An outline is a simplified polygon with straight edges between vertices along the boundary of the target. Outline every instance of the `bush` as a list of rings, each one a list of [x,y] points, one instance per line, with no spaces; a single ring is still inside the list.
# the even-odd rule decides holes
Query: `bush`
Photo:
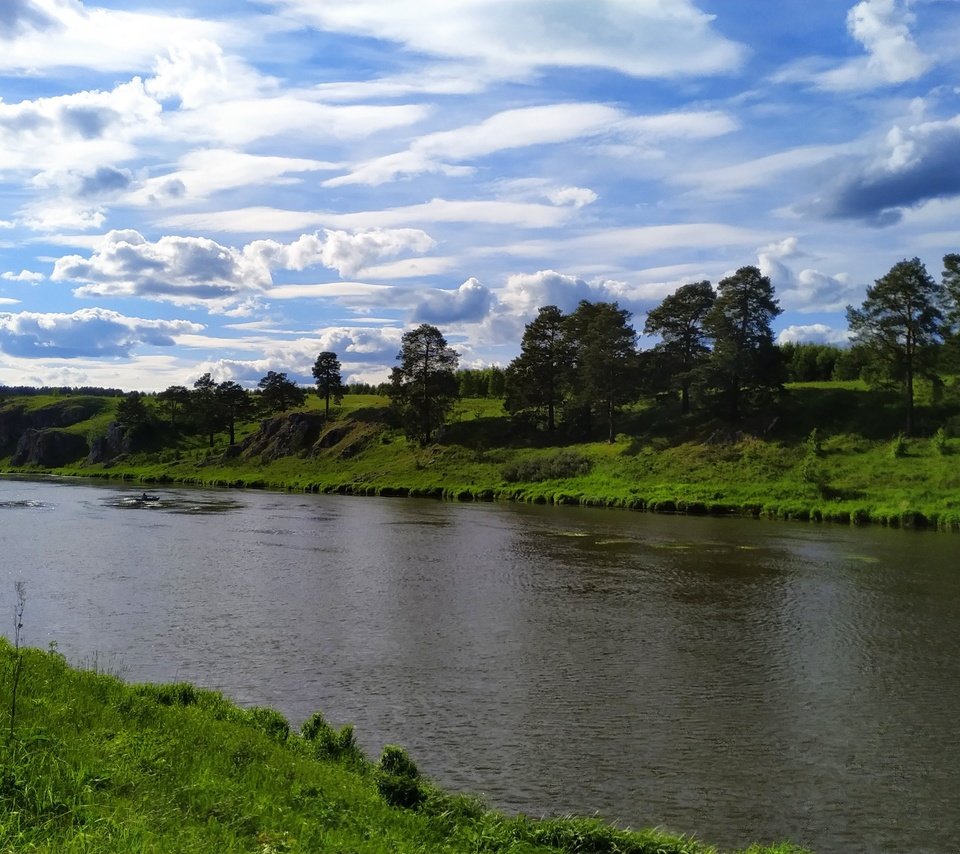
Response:
[[[539,482],[549,480],[556,480],[586,475],[591,471],[593,463],[588,457],[574,451],[562,450],[551,454],[519,460],[505,466],[502,472],[503,479],[509,483],[522,482]]]
[[[932,440],[934,448],[938,454],[944,456],[948,454],[949,450],[947,444],[947,437],[945,429],[941,426],[934,435]]]
[[[377,771],[377,784],[379,792],[386,802],[392,806],[408,809],[416,809],[426,798],[427,792],[421,781],[419,771],[416,765],[403,748],[393,745],[388,745],[383,748]]]
[[[331,726],[320,712],[316,712],[304,722],[301,728],[302,737],[313,744],[315,755],[319,758],[360,761],[364,759],[363,753],[356,741],[353,726],[349,724],[345,725],[338,731]]]
[[[895,458],[904,458],[907,454],[907,440],[903,433],[899,433],[894,439],[891,448],[891,455]]]
[[[248,710],[247,715],[248,721],[257,729],[262,731],[272,739],[280,743],[286,742],[289,736],[289,724],[282,714],[274,709],[266,707],[255,707]]]

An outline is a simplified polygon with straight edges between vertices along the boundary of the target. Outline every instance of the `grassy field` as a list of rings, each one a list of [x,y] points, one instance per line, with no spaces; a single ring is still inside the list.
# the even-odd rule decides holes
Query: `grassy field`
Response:
[[[461,400],[438,442],[424,449],[408,442],[387,418],[387,398],[347,395],[330,425],[332,439],[325,447],[278,457],[230,455],[221,434],[212,449],[202,436],[182,436],[154,452],[128,455],[105,465],[74,464],[55,470],[58,474],[126,479],[149,484],[175,482],[211,486],[239,486],[358,494],[427,496],[461,500],[503,500],[615,507],[665,512],[762,515],[777,518],[959,530],[960,522],[959,422],[948,407],[921,402],[919,418],[925,437],[905,440],[898,436],[902,414],[897,393],[868,389],[861,383],[824,383],[791,386],[777,414],[740,425],[738,431],[700,415],[680,418],[674,406],[640,405],[622,414],[617,442],[563,443],[543,433],[518,433],[496,399]],[[101,436],[111,413],[104,411],[70,430]],[[238,441],[257,433],[259,421],[239,425]],[[319,411],[322,402],[311,395],[306,411]],[[8,458],[0,461],[0,469],[12,471]]]
[[[187,685],[128,685],[111,676],[69,667],[56,651],[20,650],[0,639],[2,726],[0,749],[0,852],[63,854],[147,854],[205,852],[220,854],[387,854],[433,854],[473,852],[516,854],[707,854],[716,850],[695,840],[652,831],[629,832],[592,819],[511,817],[489,810],[477,799],[444,793],[418,774],[415,764],[400,748],[387,747],[377,763],[369,760],[356,748],[350,727],[334,731],[318,713],[304,724],[301,734],[291,733],[286,721],[273,709],[239,709],[219,694]],[[786,844],[748,849],[753,854],[794,854],[801,850]]]

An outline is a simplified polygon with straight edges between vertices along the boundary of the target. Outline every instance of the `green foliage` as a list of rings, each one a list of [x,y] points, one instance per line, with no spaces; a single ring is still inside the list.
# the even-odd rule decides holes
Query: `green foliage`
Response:
[[[421,324],[418,328],[404,334],[397,359],[400,364],[392,370],[390,393],[394,408],[409,438],[416,441],[423,447],[429,444],[436,430],[444,424],[458,393],[456,374],[459,356],[447,343],[440,331],[430,324]]]
[[[937,453],[943,456],[949,455],[949,450],[946,431],[944,427],[940,426],[934,435],[932,441],[933,446]]]
[[[891,456],[895,459],[899,459],[907,456],[908,450],[908,444],[905,435],[902,433],[898,433],[891,444],[890,449]]]
[[[426,800],[428,792],[421,779],[419,771],[416,765],[403,748],[395,745],[385,745],[377,767],[377,787],[384,800],[392,806],[407,809],[416,809]]]
[[[780,351],[774,346],[771,325],[772,320],[781,313],[770,280],[755,267],[741,267],[735,274],[720,281],[716,300],[704,320],[704,330],[714,344],[705,371],[712,384],[721,389],[726,402],[726,416],[735,424],[741,417],[743,391],[763,395],[781,387],[784,377]]]
[[[689,395],[697,370],[706,363],[710,350],[706,342],[705,320],[715,303],[716,295],[708,280],[681,286],[647,315],[643,334],[662,338],[653,351],[654,373],[663,380],[659,387],[679,389],[681,393],[681,414],[687,414],[690,408]]]
[[[361,764],[364,760],[363,753],[356,741],[353,726],[348,724],[343,726],[339,731],[333,728],[326,720],[321,712],[316,712],[302,724],[301,731],[302,737],[312,744],[316,757],[337,760],[346,760]]]
[[[912,436],[914,429],[914,376],[933,363],[935,346],[942,338],[944,331],[944,318],[940,308],[943,303],[943,288],[930,277],[920,260],[915,258],[896,263],[888,273],[869,287],[861,308],[847,307],[847,320],[855,342],[862,345],[874,356],[875,364],[882,369],[882,376],[901,382],[904,391],[906,414],[906,433]]]
[[[278,711],[268,707],[254,707],[247,711],[248,718],[253,726],[275,741],[282,743],[286,742],[290,733],[290,727],[285,717]]]
[[[502,471],[503,479],[509,483],[526,482],[530,483],[571,478],[588,474],[593,466],[592,460],[579,452],[563,449],[551,454],[525,458],[513,462],[505,466]]]
[[[258,400],[261,411],[267,414],[284,412],[290,409],[304,406],[307,394],[306,390],[296,384],[283,372],[269,371],[258,383]]]
[[[341,364],[335,352],[325,351],[318,354],[312,369],[312,374],[315,380],[317,395],[324,401],[325,417],[329,419],[331,398],[337,405],[341,402],[347,389],[342,382]]]

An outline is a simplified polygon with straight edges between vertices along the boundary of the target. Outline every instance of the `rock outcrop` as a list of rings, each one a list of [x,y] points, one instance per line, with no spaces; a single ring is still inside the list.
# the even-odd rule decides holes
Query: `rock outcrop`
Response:
[[[28,428],[19,438],[16,449],[11,459],[11,464],[16,466],[29,465],[37,465],[48,468],[59,467],[78,460],[86,456],[89,450],[86,440],[81,436],[58,429],[38,429]]]
[[[349,418],[345,421],[329,422],[318,413],[292,412],[263,421],[259,430],[242,441],[230,455],[246,458],[258,457],[265,462],[288,456],[315,456],[322,453],[344,458],[354,455],[383,430],[383,424],[367,421],[359,421]]]
[[[124,427],[115,422],[111,422],[106,435],[93,440],[87,458],[87,463],[103,463],[108,462],[123,454],[131,453],[131,441]]]

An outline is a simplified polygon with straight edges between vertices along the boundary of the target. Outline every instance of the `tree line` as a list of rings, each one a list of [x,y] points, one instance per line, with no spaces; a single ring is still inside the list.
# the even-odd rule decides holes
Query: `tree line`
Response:
[[[946,255],[941,280],[934,279],[917,258],[900,262],[868,289],[861,307],[847,306],[850,346],[775,343],[771,323],[782,312],[769,278],[750,265],[717,282],[701,281],[682,285],[647,314],[642,332],[658,342],[650,349],[639,349],[629,313],[615,302],[582,301],[568,314],[553,305],[543,306],[524,329],[518,356],[505,368],[459,369],[459,356],[436,327],[426,323],[405,333],[388,384],[345,384],[336,352],[320,352],[312,368],[316,392],[323,401],[326,418],[347,392],[388,394],[395,419],[410,438],[426,446],[443,425],[460,397],[497,397],[518,425],[553,432],[563,428],[573,437],[591,436],[600,430],[613,442],[623,407],[645,397],[677,401],[681,418],[696,408],[708,409],[731,423],[772,406],[785,382],[866,378],[900,383],[903,390],[907,434],[914,430],[914,387],[917,377],[942,386],[941,375],[960,365],[960,255]],[[233,445],[237,423],[303,406],[308,391],[281,372],[268,371],[252,394],[234,381],[215,382],[207,372],[190,387],[172,386],[155,396],[170,425],[207,435],[212,446],[216,432],[226,432]],[[129,427],[144,423],[150,416],[142,395],[133,392],[121,401],[116,420]]]

